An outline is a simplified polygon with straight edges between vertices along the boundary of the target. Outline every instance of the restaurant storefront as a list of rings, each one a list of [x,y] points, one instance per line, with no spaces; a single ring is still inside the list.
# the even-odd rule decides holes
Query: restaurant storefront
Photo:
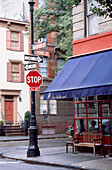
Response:
[[[100,95],[102,96],[98,96],[80,97],[74,98],[74,105],[73,103],[74,109],[73,111],[74,115],[74,129],[75,133],[81,133],[86,131],[87,132],[102,132],[104,136],[108,136],[105,138],[106,142],[108,141],[106,139],[111,132],[112,134],[112,95]]]
[[[104,143],[110,142],[109,141],[109,135],[112,131],[112,50],[108,49],[110,50],[105,50],[101,52],[95,52],[97,53],[82,56],[74,57],[70,58],[57,76],[45,91],[44,94],[44,99],[46,100],[73,99],[73,105],[74,125],[74,133],[80,133],[85,131],[88,132],[92,131],[93,132],[102,132],[105,137],[104,138]]]

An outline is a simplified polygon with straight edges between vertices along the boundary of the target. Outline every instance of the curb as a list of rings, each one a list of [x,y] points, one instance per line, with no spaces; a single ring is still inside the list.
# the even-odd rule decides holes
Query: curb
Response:
[[[45,136],[47,137],[40,137],[36,138],[39,140],[50,139],[55,139],[58,138],[56,139],[61,138],[69,138],[69,136],[53,136],[49,137]],[[7,139],[3,140],[5,139],[1,140],[0,141],[0,142],[4,142],[17,141],[25,141],[30,139],[28,138],[21,139],[23,138],[19,139]]]
[[[20,158],[16,158],[8,156],[4,156],[4,154],[1,154],[1,158],[5,158],[14,160],[18,160],[31,164],[35,164],[49,166],[56,167],[60,167],[72,169],[79,170],[96,170],[92,168],[87,168],[78,166],[74,165],[76,166],[68,165],[67,165],[55,163],[42,162],[38,161],[28,160]]]

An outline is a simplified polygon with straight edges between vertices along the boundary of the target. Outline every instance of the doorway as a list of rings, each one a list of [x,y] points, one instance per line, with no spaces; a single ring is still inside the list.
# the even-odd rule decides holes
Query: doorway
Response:
[[[13,101],[5,101],[5,114],[6,122],[9,123],[13,123]]]

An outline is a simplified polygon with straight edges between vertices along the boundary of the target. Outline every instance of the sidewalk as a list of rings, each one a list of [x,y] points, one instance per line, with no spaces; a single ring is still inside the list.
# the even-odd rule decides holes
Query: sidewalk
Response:
[[[4,142],[13,141],[20,141],[29,140],[29,136],[0,136],[0,142]],[[69,136],[66,134],[54,134],[56,135],[52,134],[54,135],[38,135],[38,140],[41,139],[47,139],[60,138],[66,138]]]
[[[40,152],[40,156],[38,157],[32,157],[28,158],[27,155],[28,146],[17,146],[19,147],[14,147],[13,150],[11,149],[7,152],[2,154],[3,157],[8,158],[19,160],[31,163],[47,165],[51,166],[62,167],[73,169],[82,170],[80,169],[91,170],[111,170],[112,168],[112,157],[108,157],[108,155],[105,159],[103,156],[99,155],[94,156],[92,153],[81,153],[73,154],[70,148],[69,153],[66,153],[65,149],[66,149],[65,147],[61,147],[43,148],[39,148]],[[40,136],[39,134],[38,138],[41,139],[59,137],[67,137],[67,135],[48,135]],[[15,139],[19,139],[17,140],[23,139],[27,140],[29,138],[27,137],[15,137]],[[8,136],[7,138],[9,138]],[[10,138],[11,140],[11,137]]]

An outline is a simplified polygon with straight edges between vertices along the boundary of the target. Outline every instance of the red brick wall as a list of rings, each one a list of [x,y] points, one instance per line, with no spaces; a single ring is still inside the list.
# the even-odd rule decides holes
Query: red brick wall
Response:
[[[48,77],[50,78],[54,78],[55,76],[55,72],[53,68],[53,67],[57,67],[55,66],[57,65],[55,60],[51,61],[49,59],[48,64]]]
[[[55,32],[51,32],[53,33],[49,33],[47,36],[48,44],[54,44],[54,39],[56,38],[56,34],[58,33]]]

